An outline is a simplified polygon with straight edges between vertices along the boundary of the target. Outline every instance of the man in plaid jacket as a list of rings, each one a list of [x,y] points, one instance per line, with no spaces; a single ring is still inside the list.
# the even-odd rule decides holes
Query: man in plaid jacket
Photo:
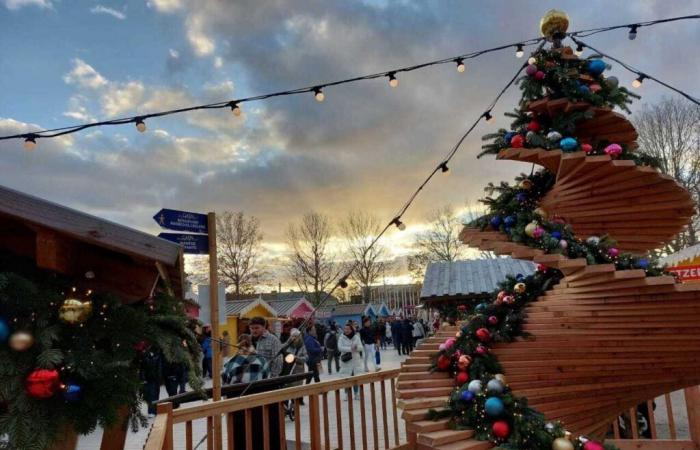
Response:
[[[238,354],[229,360],[225,365],[222,374],[222,381],[227,384],[244,383],[269,378],[271,374],[269,366],[264,358],[256,354],[254,349],[251,344],[250,335],[244,334],[239,337],[238,349],[239,348]]]

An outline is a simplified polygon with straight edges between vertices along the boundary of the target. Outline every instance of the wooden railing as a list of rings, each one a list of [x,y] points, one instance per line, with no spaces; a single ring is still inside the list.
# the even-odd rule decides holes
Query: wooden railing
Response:
[[[645,406],[648,413],[648,421],[649,431],[648,436],[641,436],[637,421],[637,408],[632,408],[622,416],[625,424],[629,424],[628,436],[624,437],[617,418],[612,424],[614,439],[610,439],[606,442],[613,443],[622,450],[642,449],[647,450],[657,449],[672,450],[700,450],[700,387],[696,386],[683,390],[688,429],[685,429],[685,419],[681,425],[678,420],[683,416],[681,408],[676,408],[674,413],[674,407],[671,394],[667,393],[663,397],[664,408],[654,408],[655,404],[654,400],[649,400]],[[664,414],[668,429],[658,430],[657,423],[664,420],[657,420],[658,414]]]
[[[400,420],[396,402],[396,380],[401,369],[394,369],[307,385],[299,386],[176,409],[169,403],[159,404],[156,418],[143,450],[170,450],[179,449],[192,450],[201,442],[206,440],[206,450],[246,450],[278,448],[287,449],[287,424],[289,420],[285,414],[285,404],[291,402],[295,417],[289,450],[307,448],[312,450],[331,449],[364,449],[383,450],[405,448],[405,434],[399,426]],[[213,425],[215,420],[221,420],[225,425],[221,435],[216,437]],[[347,395],[357,388],[359,400],[347,400]],[[307,403],[302,408],[302,399]]]

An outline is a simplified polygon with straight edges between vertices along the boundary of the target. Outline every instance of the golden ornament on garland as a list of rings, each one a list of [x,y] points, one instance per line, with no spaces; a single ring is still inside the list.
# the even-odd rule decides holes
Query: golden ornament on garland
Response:
[[[69,299],[71,298],[65,300],[59,310],[59,318],[64,322],[71,324],[82,324],[90,317],[93,308],[91,300],[82,301],[77,299]]]
[[[538,223],[533,221],[534,222],[529,223],[525,228],[525,234],[530,237],[534,237],[535,230],[538,226]]]
[[[553,9],[544,14],[540,22],[540,30],[543,37],[550,41],[563,38],[569,26],[569,17],[564,11]]]
[[[572,442],[564,438],[558,438],[553,441],[552,448],[552,450],[574,450],[575,448]]]
[[[507,381],[505,376],[502,374],[497,374],[493,377],[498,380],[502,383],[502,384],[507,385]]]
[[[537,207],[533,212],[541,217],[545,219],[547,219],[548,215],[546,211],[544,209]]]
[[[32,334],[28,332],[24,331],[17,331],[10,336],[9,341],[9,347],[15,351],[20,352],[26,351],[32,347],[34,343],[34,338]]]
[[[522,294],[526,292],[526,287],[525,283],[519,282],[520,283],[516,283],[514,287],[514,291],[519,294]]]
[[[519,184],[519,188],[525,190],[530,190],[533,186],[533,184],[531,180],[527,179],[523,179]]]

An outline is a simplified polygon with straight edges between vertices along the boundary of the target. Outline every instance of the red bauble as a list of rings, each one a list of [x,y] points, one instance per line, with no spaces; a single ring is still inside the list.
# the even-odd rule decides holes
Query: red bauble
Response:
[[[533,120],[528,123],[527,128],[528,131],[538,132],[541,128],[541,127],[538,121]]]
[[[451,359],[445,355],[441,355],[438,359],[437,362],[437,366],[439,370],[444,370],[442,371],[449,369],[449,368],[451,364]]]
[[[465,371],[460,371],[457,375],[455,379],[455,381],[456,385],[460,386],[464,384],[469,381],[469,377],[467,372]]]
[[[486,347],[480,344],[479,344],[476,349],[476,353],[481,356],[486,355],[489,351],[490,350]]]
[[[459,305],[457,309],[461,312],[465,312],[467,310],[467,306],[463,304],[461,305]]]
[[[535,79],[538,80],[543,80],[545,77],[545,73],[542,71],[537,71],[535,74]]]
[[[539,272],[543,272],[547,271],[547,266],[546,266],[542,264],[537,264],[536,270]]]
[[[39,369],[30,373],[25,382],[25,387],[28,395],[35,398],[50,398],[58,391],[60,384],[59,373],[55,370]]]
[[[490,324],[495,325],[498,323],[498,318],[495,316],[489,316],[488,320]]]
[[[587,154],[591,153],[593,150],[593,148],[591,144],[583,143],[585,144],[581,144],[581,149]]]
[[[504,420],[500,420],[493,423],[492,428],[494,436],[500,439],[505,439],[509,436],[510,432],[510,428],[508,423]]]
[[[489,341],[491,336],[489,331],[485,328],[479,328],[476,332],[476,336],[479,340],[483,342],[487,342]]]
[[[523,136],[519,134],[512,137],[510,142],[510,146],[513,148],[522,148],[524,145],[525,140]]]
[[[598,442],[594,441],[588,441],[583,445],[583,450],[604,450],[604,446]]]

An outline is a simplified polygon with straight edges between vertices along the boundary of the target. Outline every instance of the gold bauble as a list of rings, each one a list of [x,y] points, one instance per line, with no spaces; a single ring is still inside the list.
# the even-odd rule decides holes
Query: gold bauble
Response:
[[[90,316],[92,312],[92,302],[88,300],[84,302],[76,299],[66,299],[60,308],[59,313],[59,318],[63,321],[70,324],[77,324],[85,322]]]
[[[497,374],[493,377],[498,380],[505,385],[507,385],[507,381],[505,376],[502,374]]]
[[[541,217],[545,219],[548,217],[547,213],[544,209],[537,207],[533,212]]]
[[[574,450],[574,446],[572,442],[564,438],[558,438],[553,441],[552,448],[552,450]]]
[[[569,16],[563,11],[555,9],[551,9],[543,16],[540,22],[540,29],[542,36],[551,41],[556,37],[562,38],[562,36],[567,30],[569,26]]]
[[[525,228],[525,234],[530,237],[534,237],[534,234],[535,230],[538,226],[539,225],[535,222],[530,222]]]
[[[514,287],[514,291],[519,294],[525,293],[526,289],[526,287],[525,283],[519,282],[520,283],[516,283]]]
[[[519,184],[519,188],[525,190],[530,190],[533,186],[533,184],[531,180],[527,179],[523,179]]]
[[[34,337],[30,333],[23,331],[19,331],[12,334],[9,339],[9,344],[10,348],[16,351],[21,352],[25,351],[32,347],[34,343]]]

